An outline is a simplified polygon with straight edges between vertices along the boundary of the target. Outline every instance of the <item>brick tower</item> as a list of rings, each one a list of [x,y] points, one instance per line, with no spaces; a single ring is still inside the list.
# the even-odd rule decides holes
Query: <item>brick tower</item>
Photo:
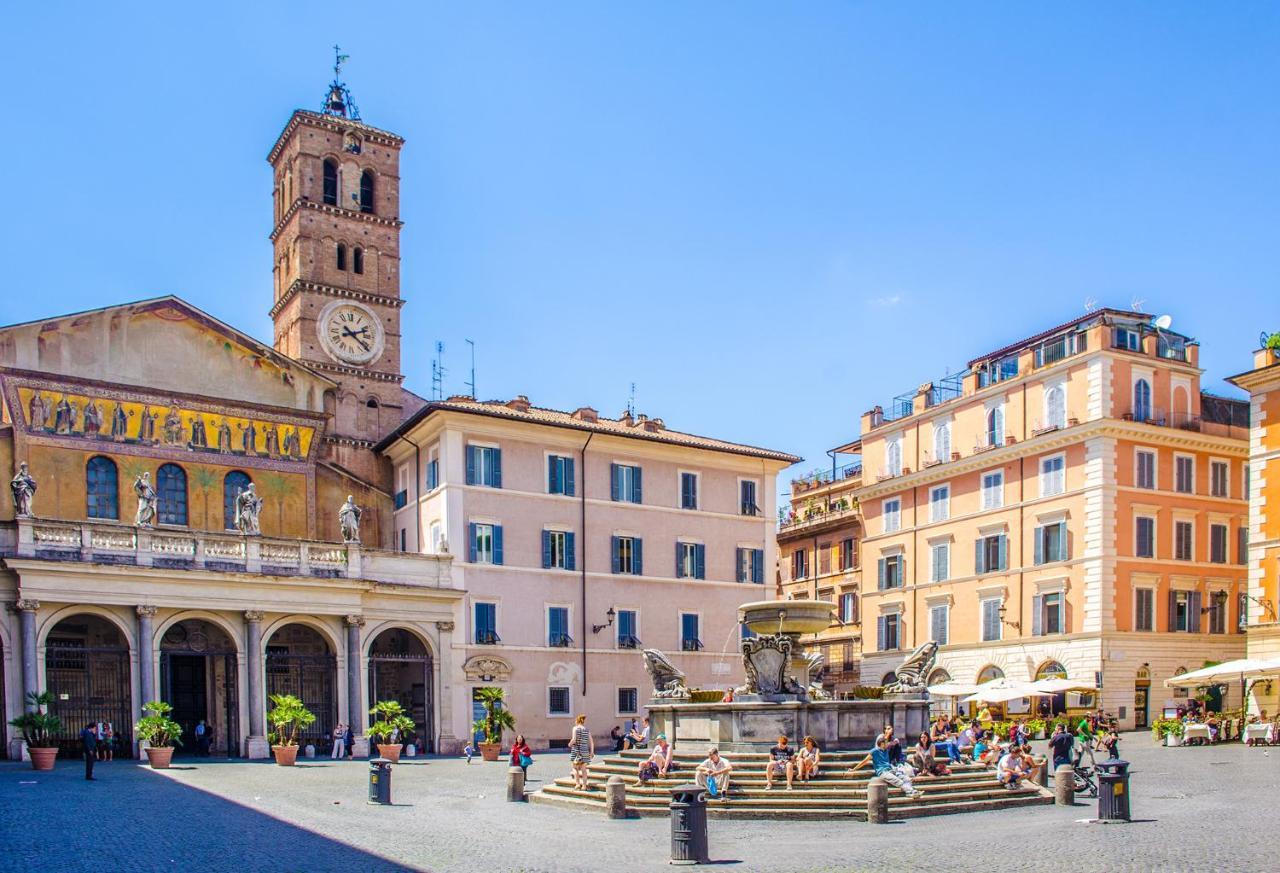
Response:
[[[363,123],[339,74],[343,56],[338,56],[334,78],[321,111],[296,110],[266,158],[274,170],[274,221],[271,236],[274,247],[274,342],[276,349],[319,370],[340,386],[325,404],[332,418],[323,456],[380,488],[389,485],[389,475],[370,447],[402,421],[404,410],[400,356],[400,278],[399,153],[404,139]]]

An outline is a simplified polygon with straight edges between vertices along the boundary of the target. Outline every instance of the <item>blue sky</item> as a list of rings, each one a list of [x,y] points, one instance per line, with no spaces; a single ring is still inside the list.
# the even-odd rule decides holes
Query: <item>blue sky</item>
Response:
[[[344,74],[367,122],[403,134],[404,367],[410,388],[428,394],[434,341],[444,341],[449,393],[465,390],[468,337],[478,344],[478,393],[486,398],[526,393],[538,405],[620,413],[635,382],[637,409],[681,429],[792,451],[821,467],[825,449],[857,435],[859,414],[984,352],[1082,313],[1085,299],[1173,315],[1175,328],[1201,339],[1206,388],[1228,392],[1220,377],[1246,369],[1261,329],[1279,330],[1280,5],[1272,3],[978,3],[550,2],[529,3],[301,4],[23,4],[6,11],[8,206],[0,220],[9,253],[0,324],[172,292],[267,341],[271,339],[270,169],[263,158],[294,107],[319,108],[337,41],[352,58]]]

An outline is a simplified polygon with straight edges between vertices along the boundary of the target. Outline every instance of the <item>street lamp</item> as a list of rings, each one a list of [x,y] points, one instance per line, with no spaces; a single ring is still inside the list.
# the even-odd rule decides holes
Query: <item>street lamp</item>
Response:
[[[998,609],[998,614],[1001,624],[1009,626],[1021,632],[1021,623],[1018,621],[1012,621],[1006,620],[1007,608],[1005,601],[1001,601],[1001,605]]]
[[[607,620],[607,624],[592,625],[592,632],[597,634],[606,628],[612,626],[616,617],[616,612],[614,608],[610,607],[606,614]]]

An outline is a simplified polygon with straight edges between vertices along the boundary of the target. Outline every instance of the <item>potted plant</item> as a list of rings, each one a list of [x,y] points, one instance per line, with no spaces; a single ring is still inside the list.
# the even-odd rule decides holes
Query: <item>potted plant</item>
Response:
[[[53,769],[58,750],[56,736],[62,729],[61,719],[46,710],[52,702],[52,693],[47,690],[39,693],[33,692],[27,694],[28,711],[8,723],[20,731],[35,770],[46,771]]]
[[[143,711],[148,714],[139,719],[135,727],[139,739],[147,743],[145,750],[151,767],[155,769],[167,769],[170,765],[175,745],[180,745],[181,725],[171,719],[172,705],[162,701],[154,701],[144,704]]]
[[[1027,729],[1035,739],[1045,739],[1046,721],[1040,718],[1034,718],[1027,721]]]
[[[474,722],[472,731],[482,735],[483,739],[479,745],[483,761],[497,761],[500,755],[502,734],[504,730],[514,730],[516,722],[513,715],[503,707],[504,692],[501,688],[487,687],[478,689],[477,698],[484,708],[484,716]]]
[[[395,763],[399,762],[402,746],[398,739],[415,728],[415,724],[398,701],[390,700],[377,702],[369,714],[377,719],[368,726],[368,736],[377,746],[380,756]]]
[[[268,720],[275,729],[274,743],[272,750],[277,764],[283,766],[291,766],[295,765],[298,749],[297,743],[299,731],[315,722],[316,716],[307,709],[297,696],[285,694],[274,694],[269,696],[274,708],[268,713]]]

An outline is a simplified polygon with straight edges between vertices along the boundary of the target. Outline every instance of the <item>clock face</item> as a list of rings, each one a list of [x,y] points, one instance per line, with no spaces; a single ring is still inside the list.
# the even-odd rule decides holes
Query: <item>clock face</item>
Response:
[[[366,364],[379,357],[383,350],[383,330],[374,313],[361,305],[348,303],[334,303],[326,307],[317,323],[320,338],[327,352],[337,360],[351,364]]]

